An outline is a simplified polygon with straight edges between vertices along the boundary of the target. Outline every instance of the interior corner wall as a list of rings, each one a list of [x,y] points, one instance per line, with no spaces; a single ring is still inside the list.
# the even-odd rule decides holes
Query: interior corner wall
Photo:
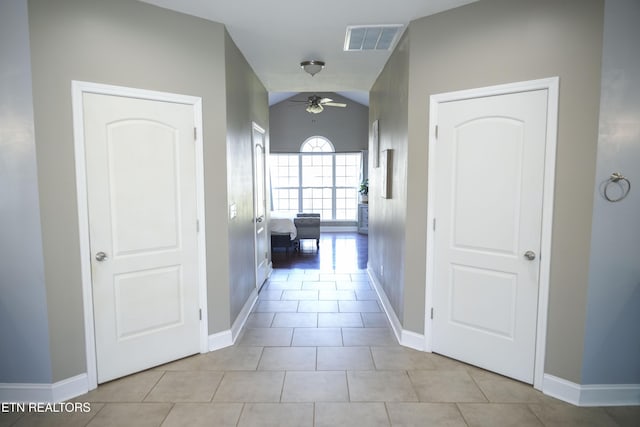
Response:
[[[0,110],[0,340],[2,347],[0,354],[0,383],[51,383],[51,368],[46,295],[40,221],[35,143],[34,134],[28,18],[26,0],[3,0],[0,5]]]
[[[382,169],[375,166],[373,161],[374,155],[373,149],[369,146],[369,223],[368,227],[369,249],[369,269],[383,289],[396,315],[404,327],[405,293],[406,284],[404,274],[406,259],[405,248],[406,236],[414,231],[406,227],[407,209],[407,188],[408,138],[409,29],[401,39],[372,88],[370,94],[369,122],[371,126],[378,119],[379,131],[379,151],[392,149],[391,170],[391,197],[386,199],[381,197],[382,179]]]
[[[268,93],[242,54],[225,30],[226,103],[227,109],[227,183],[228,191],[225,209],[232,204],[236,204],[237,216],[229,221],[228,239],[229,253],[230,322],[233,323],[252,293],[256,289],[255,264],[254,198],[253,187],[253,164],[252,121],[268,132],[269,118]]]
[[[580,384],[584,338],[592,212],[600,89],[600,70],[604,5],[602,0],[529,1],[485,0],[413,21],[409,27],[408,141],[405,154],[395,155],[394,167],[406,167],[406,206],[397,209],[398,218],[384,215],[374,197],[370,199],[370,233],[384,230],[385,236],[375,246],[396,245],[394,238],[404,239],[404,267],[398,262],[396,268],[403,268],[405,273],[397,275],[404,287],[402,320],[404,329],[420,333],[424,332],[425,310],[426,209],[428,124],[430,95],[452,91],[558,76],[560,80],[559,121],[553,225],[552,253],[541,255],[551,257],[550,294],[545,372]],[[381,143],[393,139],[384,135],[388,128],[403,125],[387,123],[380,121]],[[382,262],[380,254],[372,253],[369,262]],[[404,70],[400,69],[397,75],[382,78],[404,78]],[[400,146],[404,143],[399,139],[395,143]]]
[[[638,262],[640,251],[640,127],[640,56],[630,52],[637,52],[637,42],[640,38],[640,3],[636,0],[606,0],[605,4],[600,119],[594,194],[588,300],[582,378],[582,384],[640,384],[640,335],[637,330],[640,323],[640,266]],[[613,172],[620,172],[632,182],[632,189],[626,198],[616,203],[607,202],[603,196],[603,187]],[[611,184],[610,193],[613,197],[620,195],[616,184]]]
[[[334,146],[336,152],[358,152],[367,149],[368,141],[368,107],[334,93],[300,93],[288,99],[280,102],[270,107],[270,151],[274,153],[297,153],[305,140],[313,136],[322,136],[330,140]],[[337,102],[347,103],[347,108],[327,107],[319,114],[307,113],[305,103],[292,103],[290,99],[303,100],[314,94],[323,97],[328,97]]]
[[[63,1],[29,0],[28,4],[33,80],[33,92],[40,212],[44,258],[44,281],[46,285],[52,373],[52,383],[86,372],[82,294],[80,263],[71,91],[71,80],[87,81],[197,96],[203,99],[205,194],[207,234],[207,261],[210,334],[229,328],[228,301],[227,213],[220,200],[226,200],[225,114],[224,59],[224,25],[173,12],[132,0],[67,0]]]

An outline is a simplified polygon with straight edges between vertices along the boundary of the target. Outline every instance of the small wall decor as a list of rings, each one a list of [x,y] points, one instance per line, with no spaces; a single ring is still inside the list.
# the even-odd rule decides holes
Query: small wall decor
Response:
[[[386,149],[388,150],[383,150],[380,154],[381,182],[382,184],[381,193],[382,197],[386,199],[391,199],[392,196],[391,191],[392,186],[391,183],[391,178],[393,174],[392,165],[392,149]]]
[[[378,168],[380,164],[380,160],[379,159],[380,155],[379,144],[379,120],[375,120],[372,125],[372,142],[371,147],[373,164],[373,168]]]

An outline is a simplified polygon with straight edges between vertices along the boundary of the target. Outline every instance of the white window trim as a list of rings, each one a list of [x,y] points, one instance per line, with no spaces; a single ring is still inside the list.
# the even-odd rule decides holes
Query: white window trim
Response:
[[[305,152],[301,151],[296,153],[272,153],[272,156],[280,156],[284,155],[289,156],[295,155],[298,156],[298,186],[294,187],[289,186],[285,187],[271,187],[272,190],[276,189],[289,190],[295,189],[298,190],[298,211],[304,211],[303,204],[303,193],[305,189],[323,189],[328,188],[332,190],[332,198],[331,219],[323,219],[323,222],[332,222],[337,223],[344,222],[349,223],[357,221],[357,205],[354,219],[336,219],[337,207],[336,189],[347,189],[354,188],[357,192],[358,188],[358,183],[355,187],[336,186],[336,155],[352,154],[360,156],[360,162],[362,162],[362,152]],[[332,187],[322,186],[302,186],[303,173],[302,175],[303,166],[302,157],[311,155],[324,156],[331,156],[332,160]],[[332,145],[330,141],[323,137],[315,137],[308,138],[305,142],[314,138],[322,138]]]
[[[301,144],[299,152],[302,153],[311,154],[315,153],[319,154],[334,153],[336,152],[335,147],[331,141],[327,138],[322,136],[317,135],[308,138]],[[304,148],[311,140],[317,140],[315,139],[320,139],[327,143],[331,148],[331,151],[324,151],[320,152],[316,151],[305,151]]]

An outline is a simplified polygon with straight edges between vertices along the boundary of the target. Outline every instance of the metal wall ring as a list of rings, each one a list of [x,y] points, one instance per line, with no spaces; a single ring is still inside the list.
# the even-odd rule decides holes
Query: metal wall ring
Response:
[[[607,201],[612,202],[618,202],[626,198],[629,193],[631,188],[631,184],[629,180],[621,174],[617,172],[613,172],[609,178],[604,187],[604,196]],[[623,193],[618,197],[613,197],[609,196],[608,192],[610,187],[614,183],[619,185]]]

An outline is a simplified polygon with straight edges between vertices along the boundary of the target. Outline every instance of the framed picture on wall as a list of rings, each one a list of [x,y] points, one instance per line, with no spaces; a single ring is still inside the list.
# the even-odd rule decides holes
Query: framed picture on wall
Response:
[[[380,161],[381,175],[380,173],[382,187],[381,190],[381,194],[382,198],[389,199],[392,197],[391,190],[391,178],[393,173],[392,168],[392,149],[383,150],[380,154]]]
[[[379,121],[375,120],[372,125],[372,143],[371,147],[373,164],[372,167],[377,169],[380,165],[380,159],[379,140]]]

